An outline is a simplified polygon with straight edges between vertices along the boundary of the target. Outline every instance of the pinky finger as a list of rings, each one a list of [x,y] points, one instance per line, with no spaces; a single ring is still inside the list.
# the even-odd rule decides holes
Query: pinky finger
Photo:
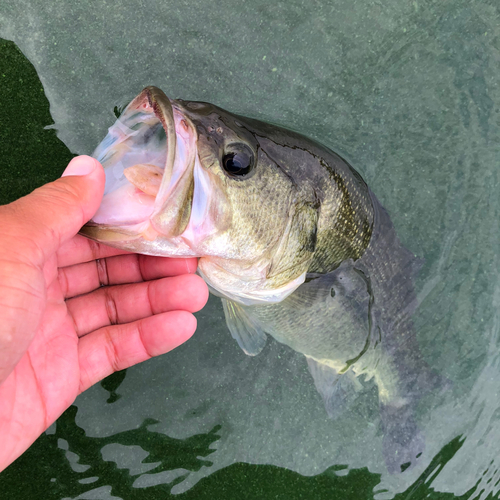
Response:
[[[196,329],[197,323],[196,318],[190,313],[186,311],[173,311],[155,315],[127,324],[108,326],[95,331],[79,339],[80,392],[84,391],[99,381],[116,371],[124,369],[153,357],[171,351],[189,339]]]

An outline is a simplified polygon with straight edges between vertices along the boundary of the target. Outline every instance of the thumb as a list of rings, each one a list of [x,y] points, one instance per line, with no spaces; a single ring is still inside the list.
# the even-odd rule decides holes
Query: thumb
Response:
[[[59,248],[61,244],[73,237],[79,230],[96,212],[100,204],[104,192],[105,178],[104,170],[98,161],[88,156],[80,156],[71,160],[61,178],[37,189],[30,194],[4,207],[7,212],[7,234],[10,244],[14,247],[19,246],[19,253],[27,256],[33,264],[41,265]],[[26,255],[32,249],[34,253]]]

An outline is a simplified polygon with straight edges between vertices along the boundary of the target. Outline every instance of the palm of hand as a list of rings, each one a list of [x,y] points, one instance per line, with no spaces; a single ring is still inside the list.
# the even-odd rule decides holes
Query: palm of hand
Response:
[[[196,320],[190,313],[198,310],[205,304],[207,297],[206,286],[199,277],[189,274],[196,270],[196,260],[154,258],[129,254],[117,256],[120,252],[77,236],[66,243],[39,268],[22,262],[10,267],[11,277],[0,284],[0,312],[14,333],[10,357],[12,368],[0,358],[0,403],[0,433],[3,449],[0,453],[0,471],[4,460],[8,463],[24,451],[74,400],[78,394],[111,373],[170,350],[190,338],[196,327]]]

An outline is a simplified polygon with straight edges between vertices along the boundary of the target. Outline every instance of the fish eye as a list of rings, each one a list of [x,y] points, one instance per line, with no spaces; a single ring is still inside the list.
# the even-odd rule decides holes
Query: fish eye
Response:
[[[246,144],[232,144],[227,147],[222,160],[222,167],[226,174],[231,178],[240,179],[240,180],[248,178],[254,170],[255,161],[254,160],[254,155],[251,149]]]

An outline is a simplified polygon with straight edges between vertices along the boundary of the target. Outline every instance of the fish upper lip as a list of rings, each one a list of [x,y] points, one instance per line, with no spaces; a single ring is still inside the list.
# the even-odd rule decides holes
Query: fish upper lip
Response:
[[[81,230],[82,234],[99,241],[126,242],[134,240],[136,244],[126,247],[143,253],[156,252],[159,245],[180,244],[196,253],[201,243],[214,234],[215,229],[226,228],[229,223],[231,216],[226,197],[216,176],[202,166],[198,152],[198,132],[188,107],[181,102],[169,99],[161,90],[154,87],[146,87],[125,109],[117,122],[110,127],[108,134],[93,154],[104,166],[107,180],[106,193],[96,214]],[[154,190],[149,191],[148,167],[158,180]],[[224,210],[213,200],[225,200]],[[158,130],[158,134],[147,134],[153,127]],[[160,131],[160,122],[165,134]],[[157,244],[149,243],[156,240]]]
[[[165,151],[166,155],[163,167],[163,172],[158,191],[154,196],[151,212],[147,216],[147,208],[144,212],[144,218],[133,217],[134,205],[130,205],[130,215],[113,221],[113,210],[98,212],[94,216],[98,220],[90,219],[84,227],[105,229],[133,237],[134,226],[149,221],[150,226],[165,238],[178,237],[183,233],[189,222],[192,202],[193,169],[195,160],[197,135],[195,126],[187,115],[185,107],[179,102],[170,98],[160,89],[153,86],[145,87],[127,106],[118,120],[109,130],[109,145],[102,141],[94,154],[104,165],[108,179],[110,179],[110,189],[105,196],[110,196],[123,186],[128,186],[127,181],[113,181],[113,167],[122,164],[124,170],[134,163],[126,159],[130,148],[134,149],[134,135],[129,127],[134,124],[134,112],[144,113],[137,120],[137,124],[148,120],[148,115],[159,120],[166,136]],[[140,188],[127,177],[130,187]],[[132,119],[132,125],[126,121]],[[182,142],[180,150],[177,145]],[[122,143],[125,147],[120,150]],[[156,163],[157,167],[163,163]],[[122,150],[126,151],[122,156]]]
[[[176,137],[176,149],[173,163],[166,166],[158,193],[155,202],[155,208],[150,218],[152,226],[160,233],[172,237],[180,236],[188,225],[191,213],[194,184],[193,170],[197,155],[197,149],[196,145],[197,139],[196,129],[190,119],[180,110],[176,107],[171,107]],[[167,172],[167,166],[170,167]]]
[[[165,131],[167,142],[167,155],[164,169],[164,173],[160,190],[165,182],[165,174],[169,173],[173,167],[175,159],[177,138],[174,115],[172,106],[172,102],[161,89],[153,86],[149,86],[144,89],[136,99],[139,100],[144,93],[147,98],[149,103],[153,109],[155,115],[160,121]]]

